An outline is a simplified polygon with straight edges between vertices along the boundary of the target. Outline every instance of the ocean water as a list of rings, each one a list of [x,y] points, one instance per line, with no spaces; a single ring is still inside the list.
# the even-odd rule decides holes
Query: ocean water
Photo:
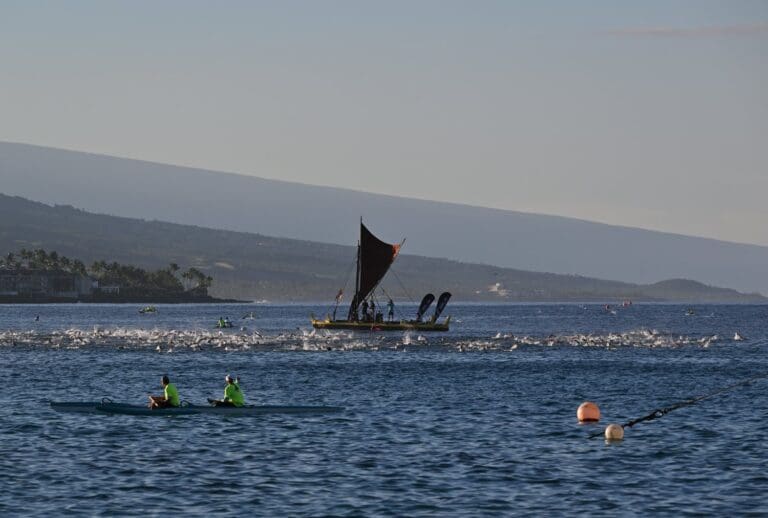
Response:
[[[658,305],[639,305],[607,311],[599,305],[449,305],[453,328],[448,334],[313,332],[308,325],[308,313],[326,314],[322,306],[208,305],[159,305],[157,315],[139,315],[136,305],[0,306],[0,515],[237,515],[470,516],[528,514],[768,514],[768,306],[700,306]],[[48,401],[89,401],[104,398],[143,404],[148,392],[159,392],[159,376],[169,373],[184,399],[197,403],[222,394],[225,373],[239,374],[248,402],[266,404],[324,404],[345,406],[343,413],[305,416],[226,417],[207,415],[156,417],[61,414],[50,410]],[[611,423],[623,423],[669,405],[755,377],[755,381],[627,429],[621,442],[589,437]],[[597,402],[604,416],[599,424],[579,425],[575,417],[577,406],[586,399]],[[230,316],[237,328],[221,331],[211,328],[219,316]]]

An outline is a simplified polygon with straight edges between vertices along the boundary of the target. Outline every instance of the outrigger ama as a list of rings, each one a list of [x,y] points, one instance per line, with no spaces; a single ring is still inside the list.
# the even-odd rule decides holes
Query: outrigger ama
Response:
[[[336,307],[333,312],[333,316],[329,315],[324,319],[318,319],[311,315],[312,327],[320,329],[338,329],[395,331],[402,330],[435,331],[449,331],[450,315],[440,323],[438,319],[452,295],[447,291],[440,295],[434,314],[425,321],[424,316],[435,298],[433,294],[426,294],[421,302],[415,320],[384,320],[383,307],[375,304],[373,295],[374,291],[386,274],[398,255],[402,244],[391,244],[381,241],[368,230],[360,220],[360,239],[358,243],[356,264],[355,292],[348,311],[347,320],[338,320],[334,318],[344,290],[340,290],[336,297]]]

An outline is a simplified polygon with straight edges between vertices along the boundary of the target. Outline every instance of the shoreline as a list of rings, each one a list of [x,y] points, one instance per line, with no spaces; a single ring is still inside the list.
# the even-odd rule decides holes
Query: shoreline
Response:
[[[14,299],[0,296],[0,305],[39,305],[62,304],[143,304],[147,305],[164,304],[180,305],[187,304],[229,304],[271,306],[286,306],[327,307],[327,302],[312,300],[303,301],[289,300],[271,300],[267,302],[248,300],[209,298],[211,299],[175,300],[153,299],[149,298],[123,300],[42,298],[27,299]],[[459,305],[466,306],[540,306],[566,305],[603,306],[608,303],[612,308],[624,310],[629,309],[609,300],[539,300],[495,301],[458,300],[452,301],[451,306]],[[711,305],[758,306],[768,306],[768,300],[758,300],[737,301],[729,300],[718,301],[700,300],[643,300],[633,301],[633,306],[665,305],[670,306],[707,306]],[[418,303],[406,301],[402,301],[396,304],[401,307],[418,307]]]
[[[213,297],[201,298],[171,298],[133,297],[124,299],[108,298],[69,298],[47,297],[6,297],[0,296],[0,304],[40,305],[49,304],[146,304],[225,304],[248,304],[252,301],[245,301],[234,299],[221,299]]]

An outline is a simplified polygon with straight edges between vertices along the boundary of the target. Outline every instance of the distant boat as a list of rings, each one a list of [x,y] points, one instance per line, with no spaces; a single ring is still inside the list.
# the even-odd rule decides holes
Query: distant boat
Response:
[[[442,322],[437,321],[452,295],[445,291],[439,298],[434,314],[427,320],[422,319],[435,298],[433,294],[425,295],[420,305],[415,320],[385,320],[383,312],[384,304],[375,305],[374,291],[386,274],[396,258],[402,244],[391,244],[381,241],[368,230],[360,220],[360,239],[358,245],[356,263],[355,291],[345,320],[337,320],[334,315],[343,295],[343,289],[338,292],[333,316],[329,315],[324,319],[317,319],[312,314],[311,319],[312,326],[317,329],[341,329],[387,331],[416,330],[421,331],[449,331],[450,315]],[[366,310],[371,307],[378,308],[371,311]]]
[[[158,312],[155,306],[147,306],[145,307],[140,309],[139,312],[141,314],[154,313]]]

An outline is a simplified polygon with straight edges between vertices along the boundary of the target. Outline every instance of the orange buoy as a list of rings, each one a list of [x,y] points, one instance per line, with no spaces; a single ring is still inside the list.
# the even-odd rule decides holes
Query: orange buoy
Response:
[[[617,440],[622,440],[624,436],[624,430],[622,426],[617,424],[609,424],[605,430],[605,436],[606,440],[610,441]]]
[[[599,421],[600,417],[600,411],[598,407],[595,403],[587,401],[581,404],[578,408],[577,413],[577,417],[580,422],[595,422]]]

